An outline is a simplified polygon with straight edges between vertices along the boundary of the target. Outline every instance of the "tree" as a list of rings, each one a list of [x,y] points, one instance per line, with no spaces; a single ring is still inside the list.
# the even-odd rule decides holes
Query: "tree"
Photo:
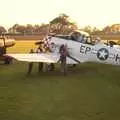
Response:
[[[40,32],[40,27],[37,23],[35,26],[34,24],[34,28],[33,32],[37,34],[41,33]]]
[[[92,33],[92,29],[91,26],[87,25],[89,26],[85,26],[83,29],[83,31],[84,31],[90,34]]]
[[[114,24],[112,25],[111,26],[111,31],[114,33],[119,33],[120,31],[120,24]]]
[[[33,34],[34,28],[31,24],[27,24],[26,28],[25,29],[25,33],[28,34]]]
[[[95,26],[92,30],[92,34],[99,34],[101,31],[96,27]]]
[[[25,34],[26,32],[26,27],[22,25],[18,25],[20,26],[17,26],[16,31],[18,33]]]
[[[70,19],[68,15],[64,14],[60,14],[59,16],[55,18],[51,21],[50,22],[50,32],[59,33],[64,33],[68,30],[69,31],[73,29],[77,29],[77,26],[74,22],[70,21]]]
[[[6,29],[2,26],[0,26],[0,34],[4,34],[6,31]]]
[[[103,28],[103,32],[106,34],[111,32],[111,27],[109,26],[105,26],[107,27]]]
[[[44,35],[48,34],[49,30],[49,24],[43,24],[45,23],[41,24],[40,29],[40,33]]]
[[[15,24],[7,30],[9,31],[7,32],[12,33],[16,33],[17,31],[16,30],[18,26],[19,28],[19,24]]]

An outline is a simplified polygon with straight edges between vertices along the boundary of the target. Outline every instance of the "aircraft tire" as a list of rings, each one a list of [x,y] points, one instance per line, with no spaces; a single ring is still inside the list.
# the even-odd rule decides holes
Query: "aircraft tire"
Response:
[[[55,66],[52,62],[49,66],[48,64],[48,71],[54,71],[55,67]]]
[[[8,64],[12,63],[12,58],[10,57],[5,57],[4,62],[4,64]]]
[[[73,64],[72,67],[75,68],[76,66],[76,64]]]

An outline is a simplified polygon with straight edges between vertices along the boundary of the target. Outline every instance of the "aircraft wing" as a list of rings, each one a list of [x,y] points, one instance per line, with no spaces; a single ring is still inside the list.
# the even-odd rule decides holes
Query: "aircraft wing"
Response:
[[[15,59],[19,61],[32,62],[38,62],[53,63],[57,63],[59,61],[60,55],[61,54],[53,53],[31,53],[33,54],[29,53],[27,54],[8,54],[6,55],[10,56]],[[74,60],[69,57],[67,57],[67,64],[78,64],[78,62]]]

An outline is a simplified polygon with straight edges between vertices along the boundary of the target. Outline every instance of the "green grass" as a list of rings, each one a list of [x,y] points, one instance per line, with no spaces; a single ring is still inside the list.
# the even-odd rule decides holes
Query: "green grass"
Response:
[[[99,64],[94,64],[90,63],[82,64],[73,69],[69,68],[67,76],[62,76],[59,69],[59,64],[55,71],[49,72],[45,72],[37,73],[37,64],[35,64],[31,75],[28,77],[27,72],[28,63],[15,61],[10,65],[0,65],[0,120],[120,120],[120,68],[116,66],[107,65]],[[14,53],[21,52],[19,53],[29,52],[29,48],[35,48],[34,41],[17,41],[14,47],[8,49],[8,53]]]
[[[32,74],[29,77],[27,74],[27,63],[14,61],[13,65],[0,65],[0,120],[119,120],[120,118],[120,68],[116,66],[105,65],[88,63],[80,65],[73,69],[69,68],[68,75],[66,76],[62,76],[59,70],[59,65],[55,71],[44,73],[46,72],[37,73],[37,64],[35,64]]]

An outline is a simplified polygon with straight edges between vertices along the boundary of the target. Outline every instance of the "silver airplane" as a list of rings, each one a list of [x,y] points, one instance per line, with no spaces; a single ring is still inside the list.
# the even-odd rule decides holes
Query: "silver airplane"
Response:
[[[34,62],[54,63],[56,63],[59,61],[60,55],[59,50],[61,46],[62,45],[64,44],[67,48],[69,54],[67,57],[67,64],[78,64],[86,62],[96,62],[105,64],[120,65],[120,48],[104,44],[98,37],[95,41],[93,41],[91,40],[91,36],[87,33],[82,31],[75,31],[68,35],[50,35],[45,38],[44,42],[46,42],[51,50],[51,52],[47,53],[43,53],[37,54],[39,53],[27,54],[8,54],[8,56],[10,56],[14,58],[19,61]],[[40,42],[36,43],[39,44],[39,43]]]

